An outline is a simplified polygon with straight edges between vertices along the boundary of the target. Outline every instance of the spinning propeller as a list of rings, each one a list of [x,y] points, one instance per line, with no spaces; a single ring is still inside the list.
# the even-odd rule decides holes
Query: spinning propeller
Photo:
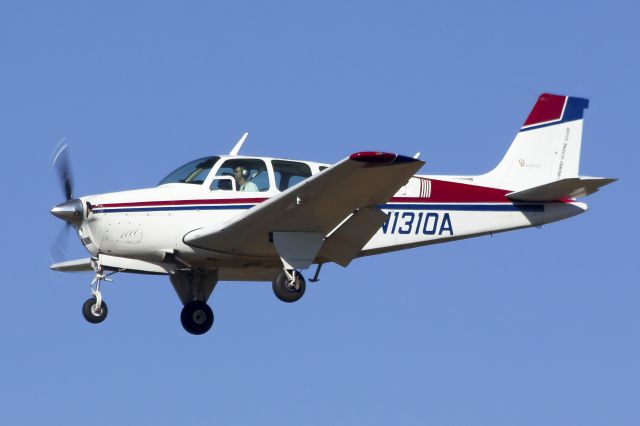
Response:
[[[72,199],[73,187],[69,158],[68,157],[68,145],[63,138],[53,152],[52,161],[52,166],[56,169],[67,201]]]
[[[79,227],[82,222],[83,216],[83,205],[81,200],[73,198],[73,184],[69,159],[68,154],[68,145],[63,138],[54,151],[52,157],[52,167],[57,171],[66,201],[58,205],[51,209],[51,213],[60,219],[64,220],[66,224],[54,241],[50,249],[49,253],[51,260],[60,260],[59,258],[63,256],[68,238],[68,232],[71,226]]]

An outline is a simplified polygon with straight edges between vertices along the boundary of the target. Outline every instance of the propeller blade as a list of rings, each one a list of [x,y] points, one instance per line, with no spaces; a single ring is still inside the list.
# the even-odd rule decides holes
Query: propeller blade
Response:
[[[67,223],[63,226],[51,245],[49,249],[49,259],[51,264],[60,262],[65,260],[66,249],[68,244],[68,239],[69,232],[71,225]]]
[[[68,145],[66,142],[66,138],[63,138],[54,151],[52,158],[52,165],[56,170],[63,188],[64,194],[67,200],[71,200],[73,197],[73,182],[71,172],[70,163],[68,155]]]

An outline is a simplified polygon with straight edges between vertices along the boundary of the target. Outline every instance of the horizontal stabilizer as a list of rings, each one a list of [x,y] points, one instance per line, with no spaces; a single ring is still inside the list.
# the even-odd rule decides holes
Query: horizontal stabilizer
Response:
[[[573,178],[567,178],[556,181],[520,191],[510,193],[506,195],[509,199],[516,201],[539,202],[555,201],[565,199],[576,198],[586,196],[598,191],[602,187],[615,181],[618,179],[606,178],[577,177]]]

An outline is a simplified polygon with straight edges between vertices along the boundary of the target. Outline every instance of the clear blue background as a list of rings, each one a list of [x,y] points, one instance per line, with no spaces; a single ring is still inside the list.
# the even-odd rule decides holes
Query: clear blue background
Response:
[[[638,236],[638,9],[633,2],[383,2],[361,1],[315,2],[36,2],[16,1],[0,5],[0,135],[2,142],[2,283],[0,287],[0,423],[6,425],[39,424],[263,424],[640,425],[640,338]],[[244,131],[251,133],[242,153],[334,162],[358,150],[385,150],[411,155],[420,150],[427,163],[421,173],[482,173],[497,164],[538,95],[542,91],[588,97],[581,171],[585,175],[619,177],[621,181],[588,198],[592,210],[568,221],[533,229],[358,260],[346,270],[331,264],[298,304],[286,305],[275,299],[268,283],[220,283],[211,299],[217,320],[211,332],[198,338],[185,333],[179,323],[180,304],[167,278],[119,274],[104,290],[110,309],[108,321],[96,327],[85,322],[79,311],[88,295],[89,274],[56,274],[48,270],[47,251],[62,225],[48,210],[64,199],[49,162],[52,149],[63,136],[70,142],[77,195],[153,186],[173,168],[198,156],[228,152]],[[70,237],[68,258],[85,257],[78,241]]]

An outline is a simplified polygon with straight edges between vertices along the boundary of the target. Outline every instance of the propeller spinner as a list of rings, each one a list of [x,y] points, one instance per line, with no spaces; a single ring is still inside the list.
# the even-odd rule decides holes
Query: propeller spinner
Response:
[[[82,223],[83,215],[83,205],[81,199],[72,199],[68,201],[60,204],[56,206],[50,210],[51,214],[71,224],[75,225],[79,225]]]

